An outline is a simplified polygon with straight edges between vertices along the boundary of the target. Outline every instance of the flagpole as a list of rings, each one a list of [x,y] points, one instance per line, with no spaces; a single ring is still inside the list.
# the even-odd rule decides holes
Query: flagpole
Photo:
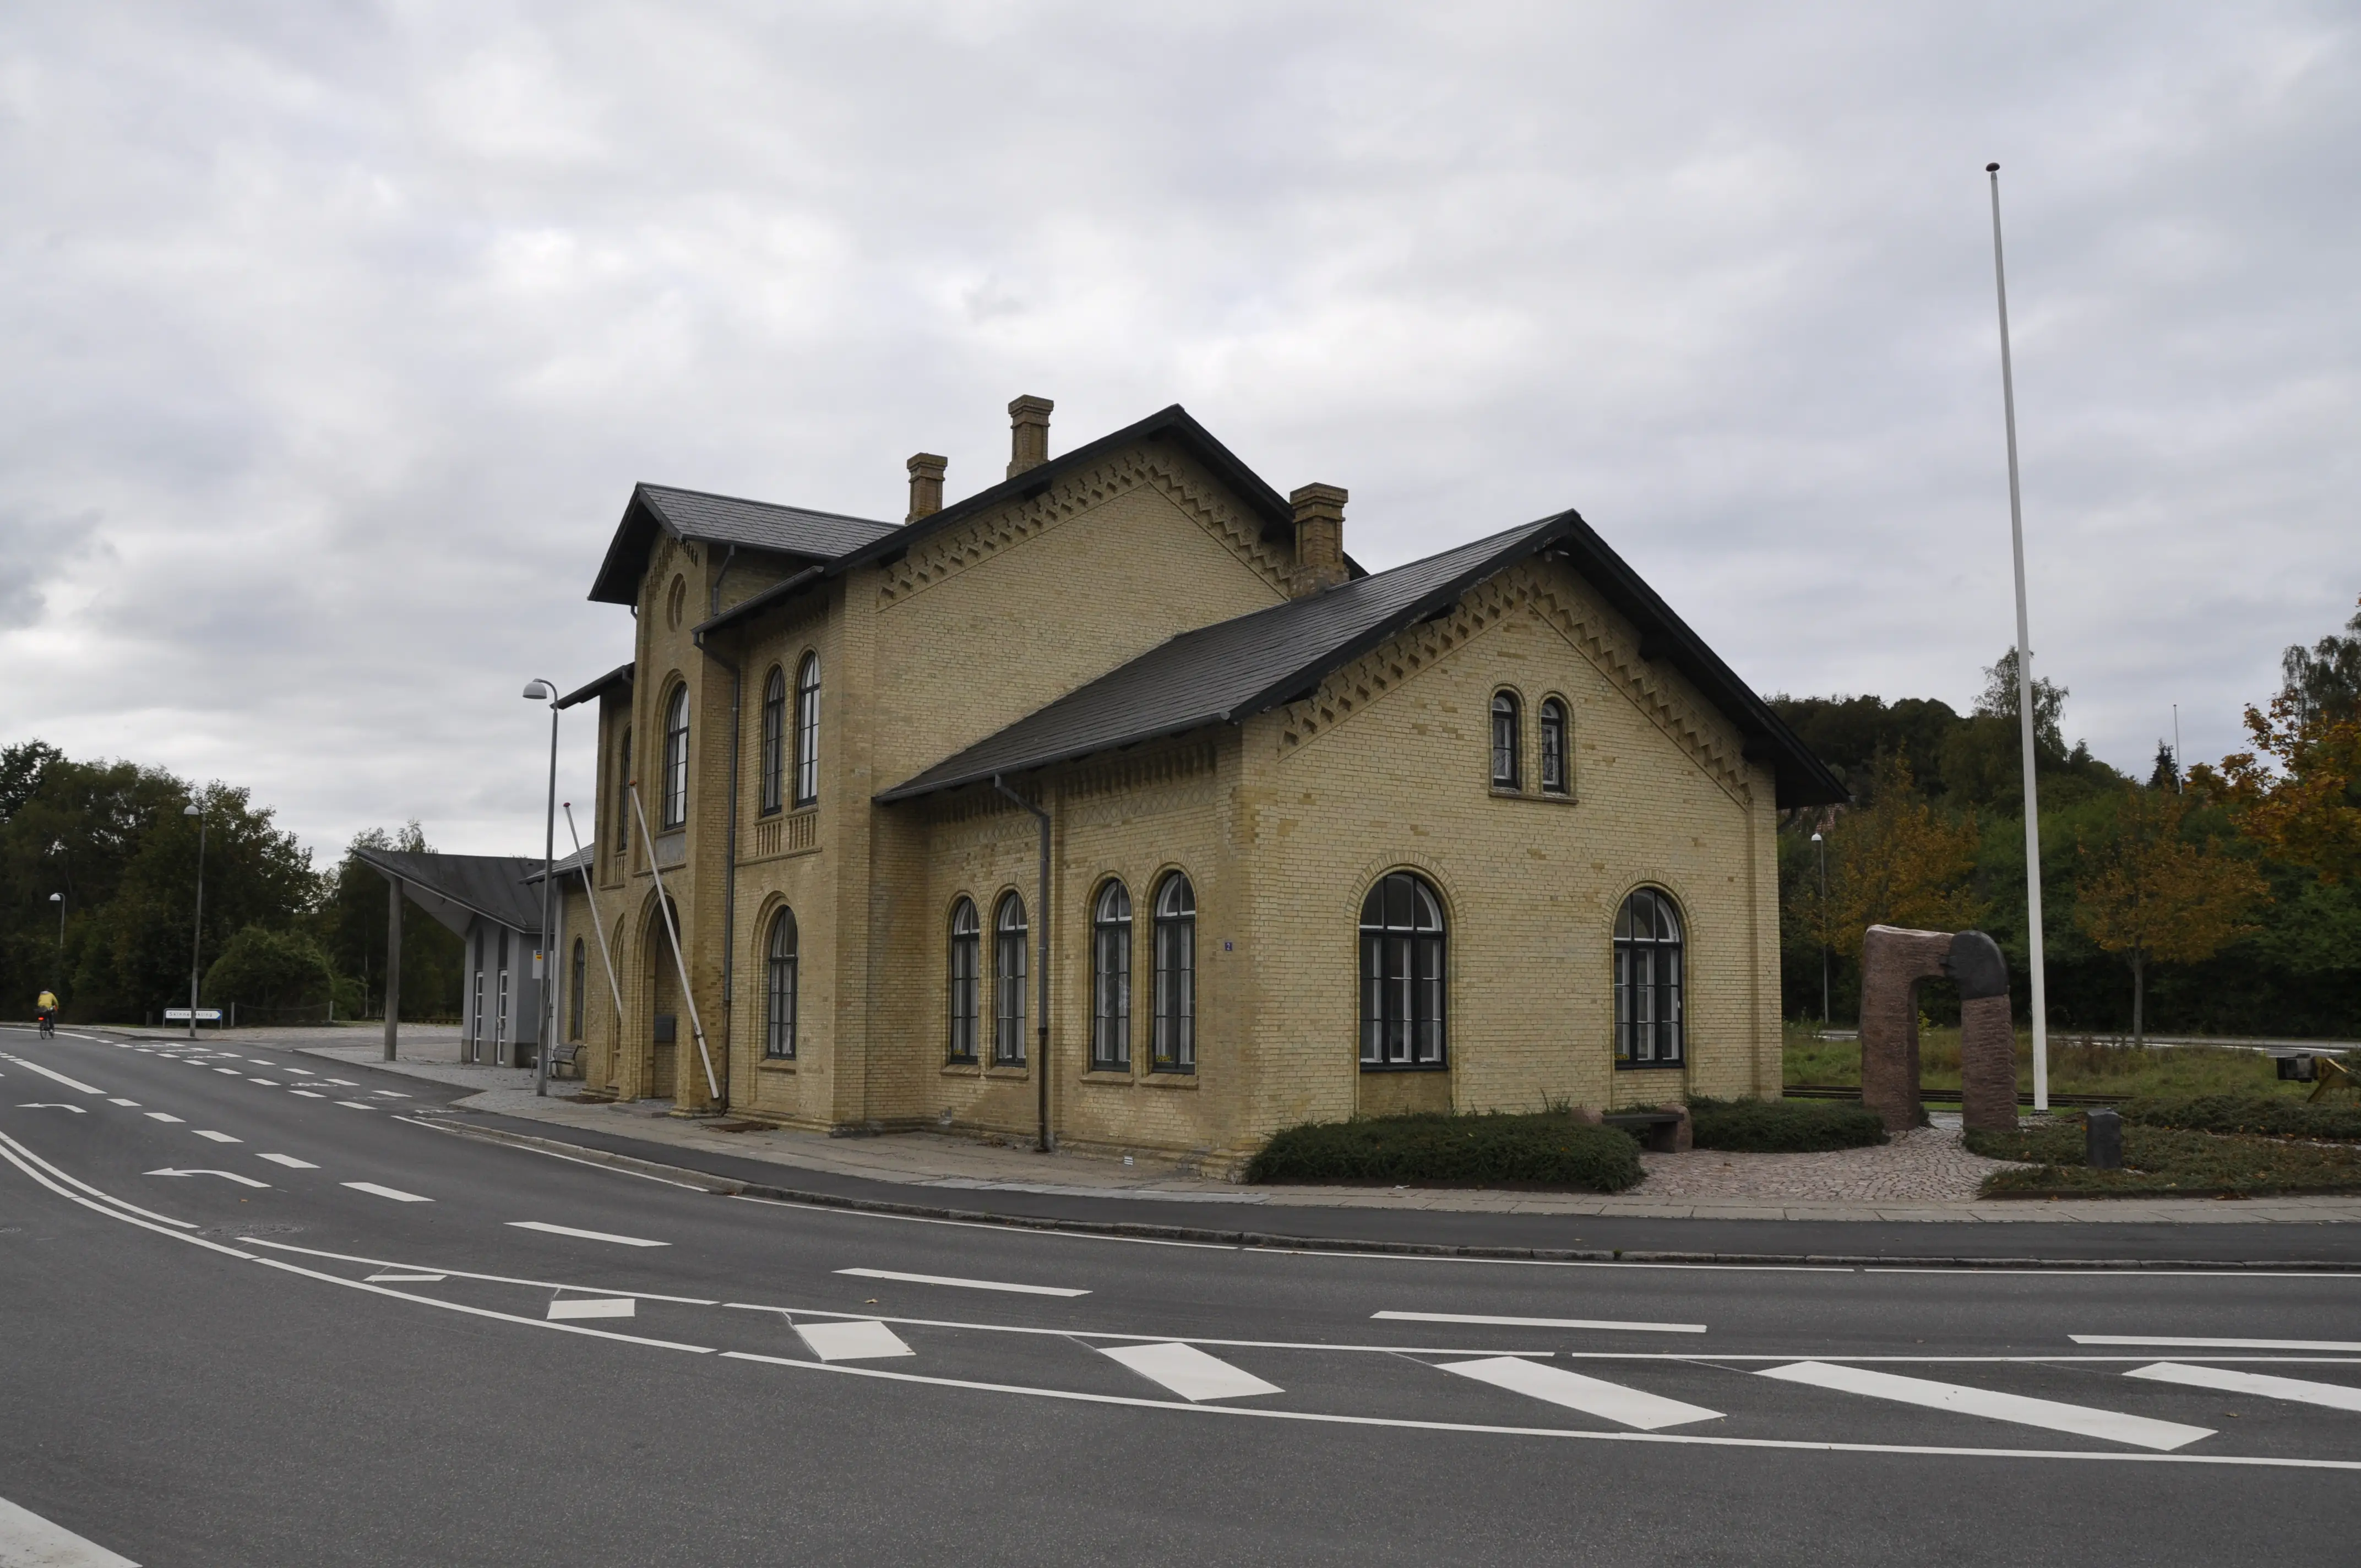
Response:
[[[2018,456],[1997,174],[1999,164],[1987,164],[1991,193],[2015,592],[2016,654],[2023,777],[2031,996],[2030,1000],[2034,1109],[2040,1113],[2048,1110],[2046,996],[2038,811],[2036,773],[2036,729]]]

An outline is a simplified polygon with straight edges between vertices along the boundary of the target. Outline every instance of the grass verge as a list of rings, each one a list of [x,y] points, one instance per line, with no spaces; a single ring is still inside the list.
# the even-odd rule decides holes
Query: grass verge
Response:
[[[2083,1164],[2086,1135],[2080,1119],[2013,1133],[1972,1132],[1965,1135],[1966,1147],[1980,1156],[2025,1163],[2035,1168],[1998,1171],[1984,1179],[1983,1197],[2252,1196],[2279,1193],[2361,1192],[2361,1148],[2317,1146],[2267,1136],[2202,1132],[2134,1124],[2124,1127],[2125,1169],[2093,1169]]]
[[[1777,1153],[1815,1152],[1882,1145],[1889,1140],[1879,1116],[1857,1104],[1823,1102],[1723,1101],[1698,1097],[1689,1102],[1696,1148]]]
[[[2134,1047],[2054,1035],[2050,1043],[2050,1090],[2054,1094],[2192,1098],[2234,1095],[2301,1101],[2313,1085],[2277,1080],[2273,1060],[2262,1052],[2207,1047]],[[1858,1087],[1860,1081],[1860,1046],[1857,1039],[1822,1040],[1810,1026],[1790,1023],[1784,1035],[1784,1082],[1793,1085]],[[1921,1082],[1929,1090],[1957,1090],[1960,1085],[1959,1032],[1955,1026],[1935,1026],[1921,1031]],[[2015,1042],[2019,1093],[2029,1094],[2031,1086],[2030,1036],[2020,1032]]]
[[[1245,1177],[1250,1182],[1370,1183],[1515,1187],[1609,1192],[1627,1190],[1643,1179],[1635,1140],[1620,1129],[1594,1126],[1559,1113],[1453,1115],[1423,1113],[1303,1124],[1279,1131],[1250,1163]]]

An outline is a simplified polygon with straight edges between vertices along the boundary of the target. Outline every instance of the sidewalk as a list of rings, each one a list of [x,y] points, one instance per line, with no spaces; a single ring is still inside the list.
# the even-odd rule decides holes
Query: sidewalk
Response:
[[[1108,1157],[1063,1152],[1044,1156],[1025,1146],[928,1132],[856,1137],[669,1117],[664,1102],[585,1103],[570,1098],[579,1085],[554,1080],[547,1099],[533,1094],[532,1069],[470,1067],[447,1059],[382,1061],[380,1040],[295,1045],[303,1054],[477,1091],[454,1107],[651,1145],[643,1157],[660,1161],[667,1148],[924,1189],[1247,1206],[1666,1219],[2138,1224],[2172,1223],[2305,1224],[2361,1223],[2361,1197],[2294,1197],[2230,1202],[2210,1200],[1981,1201],[1971,1197],[1982,1175],[2000,1165],[1965,1152],[1954,1129],[1934,1128],[1905,1134],[1883,1147],[1810,1155],[1754,1155],[1711,1151],[1642,1156],[1648,1179],[1634,1191],[1612,1196],[1482,1190],[1305,1186],[1247,1188],[1198,1176],[1179,1164],[1139,1156],[1128,1166]],[[456,1054],[456,1037],[436,1043],[430,1036],[417,1045]]]

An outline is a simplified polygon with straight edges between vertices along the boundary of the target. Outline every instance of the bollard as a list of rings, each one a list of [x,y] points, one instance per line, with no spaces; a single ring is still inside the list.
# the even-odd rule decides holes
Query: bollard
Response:
[[[2118,1113],[2112,1107],[2090,1110],[2086,1118],[2086,1166],[2092,1168],[2119,1169],[2123,1165],[2122,1144],[2122,1126]]]

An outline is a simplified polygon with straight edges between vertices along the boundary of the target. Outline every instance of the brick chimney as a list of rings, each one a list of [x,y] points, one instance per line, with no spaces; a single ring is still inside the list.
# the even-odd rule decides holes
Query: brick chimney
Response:
[[[1290,497],[1293,508],[1296,565],[1290,587],[1291,597],[1302,598],[1346,581],[1349,575],[1342,548],[1343,510],[1349,494],[1344,488],[1316,483],[1294,490]]]
[[[905,521],[915,521],[942,510],[943,486],[947,465],[946,457],[923,452],[912,455],[907,461],[910,492],[909,510]]]
[[[1007,469],[1009,478],[1048,461],[1049,417],[1055,405],[1050,400],[1027,394],[1015,400],[1007,406],[1012,421],[1012,458]]]

